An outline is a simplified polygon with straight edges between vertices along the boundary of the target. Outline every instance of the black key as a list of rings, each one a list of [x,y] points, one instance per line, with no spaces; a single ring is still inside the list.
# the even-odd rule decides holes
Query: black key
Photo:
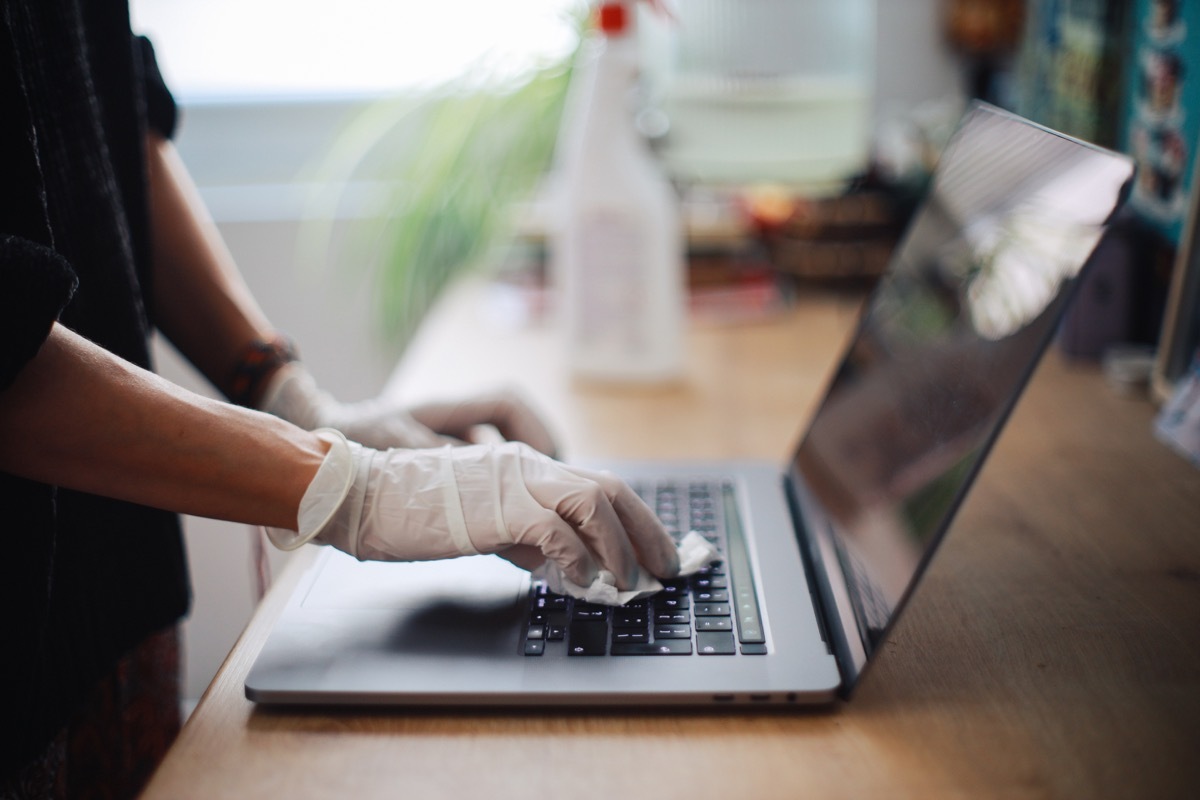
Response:
[[[600,605],[578,602],[574,606],[572,614],[573,618],[578,619],[587,619],[602,620],[606,619],[608,611],[608,607]]]
[[[663,596],[678,595],[683,593],[687,590],[688,582],[686,578],[684,579],[673,579],[661,581],[663,588],[659,596]]]
[[[649,641],[649,636],[645,630],[634,630],[618,629],[613,631],[612,640],[614,647],[619,644],[632,643],[645,643]]]
[[[546,629],[544,625],[530,625],[527,632],[527,638],[531,640],[539,640],[545,638]]]
[[[689,610],[675,610],[673,611],[660,611],[655,613],[653,621],[657,624],[669,624],[688,623],[692,620]]]
[[[698,603],[694,608],[694,613],[696,617],[709,616],[729,616],[730,612],[730,605],[727,603]]]
[[[607,640],[607,626],[605,622],[588,619],[576,619],[571,622],[569,628],[569,635],[568,654],[572,656],[582,656],[605,655]]]
[[[524,645],[524,655],[529,656],[539,656],[543,654],[545,645],[544,641],[540,640],[527,640]]]
[[[683,624],[671,624],[669,625],[659,625],[654,627],[654,636],[656,640],[663,639],[683,639],[691,637],[691,629],[689,625]]]
[[[545,625],[548,621],[548,614],[544,612],[539,611],[531,613],[529,621],[531,625]]]
[[[728,589],[727,579],[723,576],[697,576],[692,579],[692,583],[693,589],[707,590],[710,589]]]
[[[766,644],[752,643],[745,643],[741,645],[741,652],[745,655],[762,655],[767,654],[768,650]]]
[[[567,605],[567,597],[559,595],[549,595],[545,597],[536,597],[534,605],[535,609],[539,611],[566,610]]]
[[[561,626],[549,626],[547,630],[546,639],[550,641],[562,641],[565,637],[565,627]]]
[[[648,624],[649,616],[646,611],[631,612],[615,611],[613,617],[612,623],[614,628],[639,628],[644,629]]]
[[[639,643],[613,644],[612,655],[691,655],[691,639],[670,639],[648,643],[637,644]]]
[[[690,606],[690,600],[686,594],[682,594],[677,596],[671,596],[657,595],[655,598],[655,608],[656,612],[672,611],[677,610],[687,610]]]
[[[693,598],[696,603],[727,603],[729,600],[729,595],[727,591],[722,589],[716,590],[697,590],[693,592]]]
[[[701,617],[697,616],[695,623],[697,631],[732,631],[733,627],[732,620],[728,617]]]
[[[701,655],[736,655],[736,644],[732,632],[697,632],[696,641],[697,652]]]
[[[642,599],[634,600],[629,602],[624,605],[619,607],[616,611],[648,611],[650,606],[649,599]]]

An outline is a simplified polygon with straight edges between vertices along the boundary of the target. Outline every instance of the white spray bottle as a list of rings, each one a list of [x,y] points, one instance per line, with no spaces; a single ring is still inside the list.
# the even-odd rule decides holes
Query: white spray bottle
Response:
[[[647,383],[677,379],[683,375],[686,292],[683,231],[678,196],[636,128],[631,96],[638,73],[638,57],[631,6],[620,2],[604,2],[599,5],[596,40],[586,43],[577,72],[572,123],[578,128],[565,132],[560,160],[560,202],[551,250],[558,290],[559,314],[567,345],[568,364],[574,377],[592,380]]]

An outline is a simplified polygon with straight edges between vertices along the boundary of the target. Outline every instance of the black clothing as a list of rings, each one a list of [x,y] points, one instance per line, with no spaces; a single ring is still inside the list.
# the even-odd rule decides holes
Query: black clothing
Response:
[[[125,0],[0,0],[0,392],[7,388],[44,341],[55,319],[131,363],[149,368],[153,308],[149,306],[150,251],[144,138],[148,125],[169,136],[175,124],[175,105],[159,74],[149,42],[132,36]],[[0,608],[4,609],[0,631],[0,774],[31,759],[44,748],[101,677],[146,636],[173,623],[187,612],[189,589],[179,522],[174,514],[48,486],[0,473]]]

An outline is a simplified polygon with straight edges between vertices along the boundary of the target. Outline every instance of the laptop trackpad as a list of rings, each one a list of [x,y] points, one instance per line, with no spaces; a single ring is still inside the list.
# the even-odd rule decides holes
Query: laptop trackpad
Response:
[[[507,652],[515,646],[512,632],[521,626],[525,616],[529,574],[497,556],[477,556],[440,561],[388,563],[360,562],[339,552],[331,552],[321,567],[322,571],[301,604],[305,611],[363,612],[345,619],[353,628],[362,623],[374,629],[385,649],[409,653],[476,653],[498,647]]]

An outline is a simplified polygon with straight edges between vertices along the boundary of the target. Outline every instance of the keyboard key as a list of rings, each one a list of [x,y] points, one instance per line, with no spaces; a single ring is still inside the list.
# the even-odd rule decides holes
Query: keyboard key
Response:
[[[673,611],[660,611],[655,613],[653,621],[657,624],[669,624],[690,623],[691,617],[689,610],[675,610]]]
[[[695,623],[697,631],[732,631],[733,627],[732,620],[728,617],[701,617],[697,616]]]
[[[728,589],[727,579],[722,576],[699,576],[692,579],[692,583],[693,589],[705,590],[708,589]]]
[[[577,602],[574,606],[572,613],[573,618],[578,619],[584,619],[603,620],[607,618],[608,610],[606,606]]]
[[[696,617],[708,616],[729,616],[731,611],[729,603],[697,603],[693,610]]]
[[[541,640],[527,640],[524,645],[524,655],[529,656],[541,656],[544,652],[545,642]]]
[[[729,595],[727,591],[719,589],[717,590],[697,590],[693,592],[693,598],[696,603],[714,603],[718,602],[725,603],[729,602]]]
[[[551,625],[547,629],[546,639],[550,641],[562,641],[565,637],[565,627]]]
[[[696,643],[697,652],[701,655],[736,655],[736,645],[732,632],[697,632]]]
[[[668,581],[662,581],[663,587],[658,597],[667,596],[674,596],[681,595],[687,591],[687,583],[686,579],[677,579]]]
[[[646,611],[634,612],[624,612],[619,610],[614,612],[613,617],[612,624],[614,628],[639,628],[644,629],[648,626],[649,616]]]
[[[768,651],[766,644],[754,643],[745,643],[741,645],[741,651],[743,655],[766,655]]]
[[[682,594],[678,596],[671,596],[657,595],[655,598],[655,608],[656,612],[683,610],[690,608],[690,600],[686,594]]]
[[[649,643],[637,644],[639,643],[613,644],[612,655],[616,656],[623,655],[691,655],[691,639],[670,639]]]
[[[544,639],[546,631],[545,626],[541,625],[530,625],[527,632],[527,639],[534,640]]]
[[[691,635],[691,629],[689,625],[685,624],[672,624],[668,625],[661,625],[655,626],[653,630],[655,639],[690,639]]]
[[[572,656],[587,656],[604,655],[606,651],[607,639],[607,626],[605,622],[588,619],[577,619],[570,623],[569,632],[568,654]]]
[[[619,644],[632,643],[645,643],[649,641],[649,636],[645,630],[638,631],[634,630],[617,629],[613,631],[612,639],[614,647]]]
[[[529,621],[530,625],[543,625],[547,624],[549,617],[547,613],[539,611],[531,613]]]
[[[565,610],[567,607],[567,597],[559,595],[550,595],[545,597],[537,597],[534,604],[535,610],[542,611]]]

